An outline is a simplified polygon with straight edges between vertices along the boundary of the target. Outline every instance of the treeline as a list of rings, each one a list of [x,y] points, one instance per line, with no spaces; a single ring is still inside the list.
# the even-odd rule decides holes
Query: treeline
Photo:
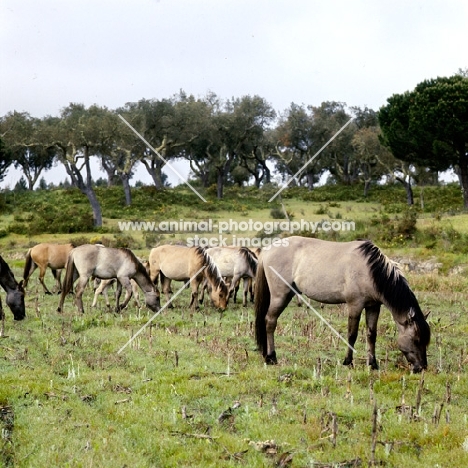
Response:
[[[368,108],[351,107],[339,102],[324,102],[319,106],[291,104],[284,112],[277,113],[267,101],[259,96],[246,96],[224,100],[211,93],[200,99],[182,92],[165,100],[144,99],[113,110],[97,105],[68,104],[56,117],[35,118],[27,113],[11,112],[0,119],[0,181],[11,164],[23,172],[26,189],[33,189],[43,174],[57,162],[64,166],[72,184],[87,196],[92,208],[95,225],[102,226],[102,213],[94,189],[91,158],[97,158],[106,174],[108,186],[122,185],[127,205],[131,204],[130,181],[137,163],[143,164],[157,189],[164,188],[163,168],[166,163],[179,158],[186,160],[191,167],[191,183],[202,188],[215,186],[218,198],[222,198],[225,186],[253,184],[257,187],[274,182],[284,182],[313,189],[322,175],[328,173],[330,182],[349,185],[362,182],[366,192],[372,184],[385,179],[389,182],[399,181],[407,188],[408,202],[412,203],[411,184],[437,184],[438,172],[452,167],[459,175],[460,181],[468,194],[468,164],[467,160],[468,124],[468,80],[464,71],[450,78],[440,78],[422,83],[413,92],[392,96],[379,112]],[[324,146],[352,117],[352,123],[315,157]],[[464,204],[468,208],[468,195]]]

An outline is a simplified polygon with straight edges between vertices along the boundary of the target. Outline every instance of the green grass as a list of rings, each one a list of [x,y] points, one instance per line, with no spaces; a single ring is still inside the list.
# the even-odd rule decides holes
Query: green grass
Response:
[[[430,311],[433,341],[429,349],[429,369],[421,376],[411,375],[395,344],[395,326],[388,311],[382,313],[377,347],[381,371],[370,372],[365,363],[365,344],[362,330],[356,347],[358,352],[354,370],[341,365],[346,346],[309,310],[293,304],[280,317],[277,335],[278,366],[266,367],[254,346],[252,325],[254,309],[231,304],[223,315],[208,306],[191,316],[188,307],[188,290],[178,297],[175,310],[165,310],[119,355],[118,351],[153,315],[132,305],[118,317],[105,311],[102,299],[98,310],[90,310],[91,290],[86,295],[86,314],[78,315],[69,297],[63,315],[55,313],[58,297],[44,296],[35,279],[31,284],[27,300],[28,318],[16,324],[7,310],[5,335],[0,342],[1,369],[0,406],[13,417],[10,430],[1,442],[0,466],[36,467],[57,466],[166,466],[274,466],[286,452],[292,456],[292,466],[314,466],[312,462],[333,463],[361,459],[364,467],[371,459],[373,404],[379,409],[375,460],[388,466],[446,466],[448,456],[452,467],[467,465],[468,407],[466,367],[468,319],[465,291],[468,287],[467,277],[409,276],[424,311]],[[347,329],[344,307],[326,306],[321,312],[343,335]],[[274,442],[271,455],[257,449],[265,440]],[[416,407],[418,388],[422,388],[420,407]],[[335,437],[331,422],[334,416],[338,425]],[[220,422],[219,416],[230,408],[229,414]],[[439,420],[433,414],[442,406]]]
[[[396,345],[396,330],[389,311],[383,310],[379,324],[377,346],[380,371],[370,371],[365,364],[365,341],[363,325],[356,346],[355,368],[349,369],[341,364],[347,349],[312,311],[293,302],[280,317],[276,337],[279,366],[265,366],[255,347],[253,332],[254,310],[231,304],[222,315],[207,305],[192,316],[188,309],[189,291],[181,293],[173,310],[164,310],[119,355],[118,351],[154,316],[149,310],[131,304],[120,316],[106,311],[102,298],[97,309],[91,311],[92,291],[85,292],[85,315],[79,315],[68,297],[63,314],[57,314],[58,296],[44,296],[35,273],[27,291],[27,320],[15,323],[6,309],[5,337],[0,338],[0,467],[78,467],[285,466],[288,455],[294,467],[330,466],[359,459],[364,467],[372,461],[373,407],[378,409],[374,463],[391,467],[466,466],[468,462],[468,398],[467,389],[468,275],[448,275],[453,265],[467,265],[468,216],[457,210],[459,193],[452,187],[424,190],[425,207],[434,207],[434,211],[418,209],[414,234],[401,237],[396,230],[405,213],[404,192],[395,188],[373,190],[365,201],[360,188],[325,187],[312,192],[295,188],[283,192],[282,204],[295,220],[355,219],[357,232],[334,234],[335,241],[369,236],[389,255],[427,260],[433,257],[444,265],[438,274],[419,275],[408,273],[409,281],[431,323],[432,339],[428,354],[429,368],[423,375],[411,375]],[[1,253],[20,279],[27,248],[37,242],[102,241],[116,245],[127,244],[144,259],[155,242],[171,242],[188,237],[186,233],[165,234],[152,238],[136,231],[123,235],[116,230],[117,220],[226,219],[272,221],[268,199],[274,191],[229,190],[230,198],[217,202],[208,191],[209,204],[205,206],[183,189],[158,192],[149,188],[134,190],[134,206],[123,209],[120,190],[100,191],[106,228],[92,232],[7,234],[0,238]],[[32,210],[63,202],[67,210],[75,204],[86,207],[86,201],[77,191],[3,195],[0,231]],[[346,308],[339,306],[316,307],[341,334],[346,334]],[[47,282],[52,287],[52,275],[47,272]]]

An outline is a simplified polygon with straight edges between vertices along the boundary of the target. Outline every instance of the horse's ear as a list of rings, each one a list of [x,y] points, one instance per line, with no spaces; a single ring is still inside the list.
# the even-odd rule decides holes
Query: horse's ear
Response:
[[[24,280],[20,280],[20,282],[18,284],[18,288],[19,290],[24,292]]]
[[[414,319],[416,315],[416,314],[413,308],[411,307],[409,310],[408,314],[408,318],[409,322],[412,322]]]
[[[430,313],[430,310],[428,313],[424,315],[425,319],[427,320],[428,317]]]

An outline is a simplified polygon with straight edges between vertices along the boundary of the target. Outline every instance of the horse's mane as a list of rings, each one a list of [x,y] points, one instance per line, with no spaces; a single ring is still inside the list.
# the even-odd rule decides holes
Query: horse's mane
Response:
[[[9,266],[3,258],[4,257],[0,256],[0,284],[6,291],[6,288],[15,289],[18,287],[18,284],[14,276],[14,275]]]
[[[119,248],[120,251],[125,252],[126,255],[130,258],[132,262],[136,265],[138,273],[141,273],[150,283],[151,281],[147,268],[145,266],[131,250],[127,248]]]
[[[402,317],[406,317],[410,308],[413,308],[415,315],[414,319],[418,325],[421,334],[421,338],[429,343],[430,337],[430,329],[425,319],[415,295],[409,286],[407,280],[398,267],[394,264],[370,241],[365,241],[357,248],[367,261],[375,287],[378,292],[394,313]]]
[[[248,248],[244,247],[239,248],[240,255],[242,255],[247,262],[254,276],[256,274],[258,261],[253,252],[251,252]]]
[[[195,249],[195,255],[199,256],[202,262],[202,265],[205,266],[204,273],[213,285],[216,288],[220,288],[227,294],[228,290],[227,286],[221,274],[219,269],[215,263],[210,255],[206,252],[204,248],[197,246]]]

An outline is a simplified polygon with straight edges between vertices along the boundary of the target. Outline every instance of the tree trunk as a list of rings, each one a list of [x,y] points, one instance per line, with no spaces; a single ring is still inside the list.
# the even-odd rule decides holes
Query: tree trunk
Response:
[[[364,197],[366,197],[368,196],[369,188],[370,190],[371,181],[370,179],[366,179],[364,182]]]
[[[314,174],[310,172],[306,174],[306,177],[308,190],[312,191],[314,188]]]
[[[411,178],[407,181],[397,176],[396,180],[403,184],[405,188],[406,191],[407,203],[410,207],[414,204],[414,200],[412,188],[411,183]]]
[[[89,201],[92,208],[93,213],[94,225],[96,227],[102,227],[102,213],[100,205],[96,195],[94,191],[91,187],[85,187],[80,190],[87,196]]]
[[[217,197],[218,199],[222,199],[223,198],[224,178],[224,170],[221,168],[217,168]]]
[[[468,155],[465,153],[464,145],[459,151],[459,178],[461,186],[463,197],[464,209],[468,211]]]
[[[121,174],[121,178],[123,186],[123,188],[125,196],[125,204],[126,206],[130,206],[132,202],[130,184],[129,182],[130,178],[128,174]]]
[[[156,188],[156,189],[160,190],[163,189],[162,172],[162,162],[161,160],[161,164],[152,160],[150,165],[144,158],[141,162],[143,163],[151,177]]]

